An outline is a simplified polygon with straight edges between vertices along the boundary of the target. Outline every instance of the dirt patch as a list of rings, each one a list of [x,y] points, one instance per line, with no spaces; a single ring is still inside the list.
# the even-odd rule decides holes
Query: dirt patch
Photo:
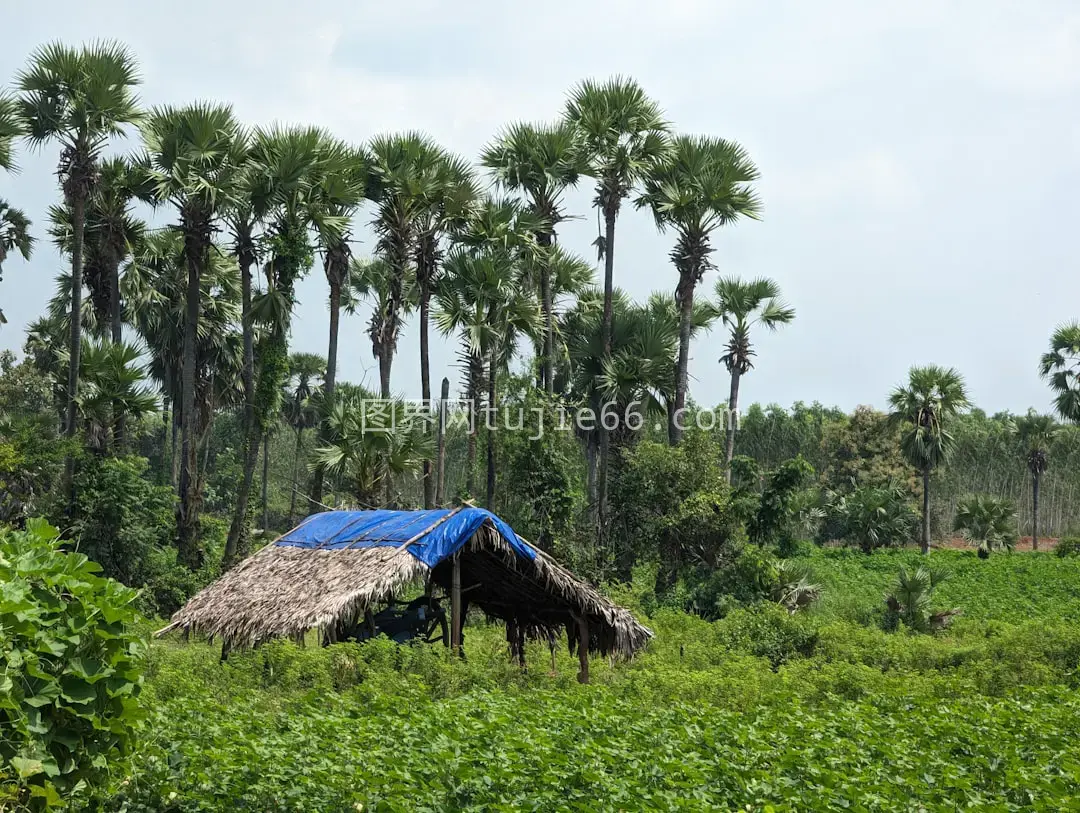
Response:
[[[931,547],[942,548],[965,549],[973,549],[962,537],[952,537],[950,539],[934,542]],[[1057,546],[1059,539],[1053,538],[1039,537],[1038,551],[1051,551]],[[1014,548],[1015,551],[1030,551],[1033,549],[1032,544],[1032,537],[1028,536],[1021,537]]]

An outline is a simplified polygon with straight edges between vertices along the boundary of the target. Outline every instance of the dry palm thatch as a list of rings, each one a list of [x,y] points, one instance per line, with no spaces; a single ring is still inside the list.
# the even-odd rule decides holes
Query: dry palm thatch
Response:
[[[328,633],[346,626],[380,603],[390,600],[404,586],[425,579],[450,592],[453,557],[447,556],[431,567],[409,552],[408,545],[330,548],[306,548],[272,543],[193,597],[158,635],[177,629],[223,639],[229,648],[254,646],[270,638],[299,636],[314,628]],[[533,560],[517,554],[489,520],[467,541],[460,551],[461,582],[466,601],[491,617],[517,624],[532,638],[549,640],[565,627],[572,652],[578,645],[579,619],[588,622],[590,652],[628,656],[643,648],[653,635],[625,609],[616,605],[539,550]]]

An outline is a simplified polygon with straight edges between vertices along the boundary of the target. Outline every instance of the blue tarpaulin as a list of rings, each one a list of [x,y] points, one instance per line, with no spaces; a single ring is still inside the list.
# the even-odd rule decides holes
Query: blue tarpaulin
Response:
[[[533,561],[537,554],[532,547],[520,539],[509,525],[487,510],[474,507],[458,509],[445,509],[410,511],[381,510],[367,511],[336,511],[314,514],[277,541],[276,545],[327,550],[373,547],[398,547],[419,535],[408,547],[410,553],[431,568],[461,548],[484,522],[489,520],[516,553]]]

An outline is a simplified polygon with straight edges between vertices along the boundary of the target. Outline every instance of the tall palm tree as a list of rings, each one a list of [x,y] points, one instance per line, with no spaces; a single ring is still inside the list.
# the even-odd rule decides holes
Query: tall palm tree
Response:
[[[153,109],[143,126],[145,152],[138,164],[143,194],[157,205],[168,202],[178,209],[187,277],[180,400],[181,436],[180,498],[177,510],[179,560],[194,570],[202,566],[203,554],[198,537],[197,417],[196,413],[197,355],[202,277],[211,264],[212,236],[222,215],[235,200],[239,173],[244,161],[244,144],[241,129],[228,105],[197,103],[184,107],[165,107]]]
[[[514,123],[503,132],[482,152],[481,161],[502,188],[525,195],[534,214],[541,219],[543,226],[536,234],[537,243],[544,250],[553,249],[557,226],[567,218],[563,206],[563,193],[576,185],[584,167],[584,156],[577,127],[565,121],[550,124]],[[538,256],[540,297],[544,321],[543,341],[538,355],[543,386],[548,393],[553,393],[555,364],[555,320],[552,284],[552,259],[547,250]]]
[[[122,265],[145,237],[146,225],[130,211],[137,191],[134,187],[137,178],[128,160],[120,156],[100,160],[95,187],[86,202],[83,253],[83,279],[90,292],[90,299],[99,327],[108,328],[113,342],[121,342],[123,318],[120,275]],[[73,245],[73,222],[71,206],[50,206],[50,233],[60,250],[70,255]]]
[[[324,410],[334,402],[336,388],[339,328],[343,289],[346,284],[352,258],[351,241],[351,221],[370,191],[370,162],[365,150],[331,140],[324,147],[317,174],[318,190],[313,199],[312,214],[329,289],[329,337],[322,391]],[[313,472],[308,505],[310,511],[318,511],[322,500],[324,472],[317,466]],[[325,443],[329,426],[320,424],[320,440]]]
[[[677,234],[676,244],[670,255],[679,277],[676,294],[680,314],[679,347],[674,405],[675,419],[669,421],[669,441],[674,446],[682,437],[681,415],[685,407],[688,384],[688,364],[695,289],[706,271],[714,267],[710,258],[715,249],[711,243],[711,232],[742,217],[757,218],[761,206],[750,185],[758,178],[757,168],[740,145],[723,139],[708,137],[679,136],[675,139],[670,152],[645,179],[643,192],[636,205],[650,207],[660,231],[671,229]]]
[[[741,377],[753,367],[752,359],[756,354],[749,339],[752,327],[759,326],[771,331],[791,322],[795,317],[795,311],[780,300],[780,287],[770,279],[760,278],[747,282],[734,277],[717,280],[715,288],[717,312],[730,333],[726,347],[727,351],[720,359],[730,373],[731,380],[728,406],[725,460],[727,481],[731,481],[731,463],[734,452],[735,426]]]
[[[79,361],[82,340],[80,319],[82,292],[83,250],[87,203],[97,181],[99,158],[110,137],[123,135],[125,126],[137,122],[140,115],[134,88],[141,82],[133,55],[119,43],[101,42],[75,48],[58,43],[45,44],[32,54],[26,67],[16,78],[19,112],[27,137],[32,144],[39,145],[55,141],[62,146],[58,172],[65,200],[72,214],[72,287],[69,352],[70,357],[67,402],[66,435],[73,436],[76,432]],[[66,477],[70,483],[73,462],[69,458]]]
[[[281,390],[289,374],[288,340],[295,297],[295,284],[311,269],[313,254],[308,232],[316,215],[317,202],[321,202],[318,166],[328,152],[337,150],[339,143],[317,127],[273,127],[256,129],[247,140],[236,203],[229,212],[237,255],[240,262],[245,304],[244,329],[245,375],[243,472],[224,553],[223,566],[228,567],[246,551],[247,512],[260,446],[263,450],[266,469],[267,437],[279,413]],[[251,291],[251,269],[258,257],[255,230],[265,223],[262,246],[268,256],[264,264],[265,290],[257,295]],[[340,229],[339,218],[321,209],[322,230]],[[255,336],[259,325],[263,328],[258,343]]]
[[[602,327],[605,354],[610,354],[612,345],[615,227],[622,203],[668,149],[668,126],[659,107],[633,79],[616,76],[604,82],[584,80],[570,92],[564,118],[577,129],[583,147],[585,166],[582,172],[596,180],[595,204],[605,232],[597,238],[598,253],[605,263]],[[608,432],[600,430],[599,509],[601,533],[606,521],[607,486]]]
[[[418,167],[418,175],[414,190],[421,200],[416,226],[413,264],[419,311],[419,340],[421,379],[421,395],[426,408],[430,409],[432,395],[430,379],[430,303],[442,270],[445,236],[463,226],[479,195],[470,162],[431,144]],[[434,508],[435,486],[431,459],[423,461],[424,508]]]
[[[404,325],[405,318],[415,310],[418,303],[415,285],[411,277],[406,277],[397,296],[396,303],[392,308],[391,301],[397,279],[396,272],[387,261],[380,258],[368,259],[353,258],[342,294],[342,307],[349,315],[356,315],[362,303],[367,302],[372,310],[368,323],[367,333],[372,344],[372,355],[378,361],[386,356],[384,342],[390,340],[396,344]]]
[[[29,260],[34,241],[30,232],[31,222],[21,210],[12,207],[4,200],[0,198],[0,281],[2,281],[3,265],[11,251],[16,251],[23,256],[24,260]],[[19,116],[17,102],[11,97],[0,93],[0,170],[17,171],[13,153],[13,141],[24,133]],[[0,326],[6,321],[0,308]]]
[[[1080,321],[1059,326],[1051,337],[1051,349],[1040,358],[1040,375],[1048,381],[1055,394],[1054,405],[1060,417],[1064,420],[1076,423],[1080,422]]]
[[[457,248],[447,260],[447,270],[435,293],[436,308],[435,324],[443,335],[460,334],[462,345],[462,359],[467,378],[466,396],[470,413],[466,490],[472,494],[480,395],[486,383],[488,433],[486,502],[490,511],[493,507],[495,494],[495,449],[493,433],[497,424],[497,376],[511,356],[516,336],[538,334],[541,320],[536,300],[522,295],[517,279],[514,257],[511,253],[493,249],[472,252]]]
[[[1058,427],[1052,416],[1039,414],[1033,409],[1026,415],[1015,418],[1013,422],[1015,436],[1024,459],[1032,478],[1032,550],[1038,550],[1039,512],[1039,502],[1041,478],[1049,467],[1049,450],[1057,433]]]
[[[889,396],[890,420],[901,427],[901,450],[905,458],[921,474],[923,487],[921,547],[924,554],[929,553],[930,537],[930,478],[934,469],[945,463],[956,441],[947,428],[951,420],[966,409],[969,403],[963,378],[955,369],[929,365],[910,369],[908,386],[896,388]]]
[[[404,289],[417,245],[418,224],[428,204],[428,187],[434,175],[433,168],[439,161],[440,151],[436,144],[420,133],[408,132],[375,137],[370,143],[371,167],[371,193],[376,209],[371,224],[377,236],[376,255],[385,262],[389,273],[386,280],[385,317],[380,321],[387,332],[372,341],[377,348],[380,380],[380,397],[389,400],[391,368],[397,344]]]
[[[319,414],[313,397],[324,383],[328,368],[327,360],[319,355],[310,353],[292,353],[290,357],[290,373],[284,398],[285,418],[295,434],[295,443],[288,524],[291,528],[295,515],[297,493],[300,487],[298,478],[300,461],[303,454],[303,434],[305,430],[317,426],[319,422]]]

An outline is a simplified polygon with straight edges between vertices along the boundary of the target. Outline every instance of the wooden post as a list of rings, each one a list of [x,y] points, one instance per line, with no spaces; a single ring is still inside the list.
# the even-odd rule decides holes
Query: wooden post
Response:
[[[585,616],[578,617],[578,645],[579,665],[578,682],[584,684],[589,684],[589,645],[590,637],[588,621]]]
[[[517,638],[516,645],[519,665],[522,671],[526,671],[525,625],[518,622],[515,631]]]
[[[446,436],[447,408],[449,393],[449,379],[444,377],[442,381],[437,426],[437,463],[435,504],[437,508],[443,505],[445,497],[445,462],[446,456],[445,452]]]
[[[454,655],[461,656],[462,632],[462,612],[460,558],[461,550],[453,555],[452,572],[451,609],[451,644]]]

